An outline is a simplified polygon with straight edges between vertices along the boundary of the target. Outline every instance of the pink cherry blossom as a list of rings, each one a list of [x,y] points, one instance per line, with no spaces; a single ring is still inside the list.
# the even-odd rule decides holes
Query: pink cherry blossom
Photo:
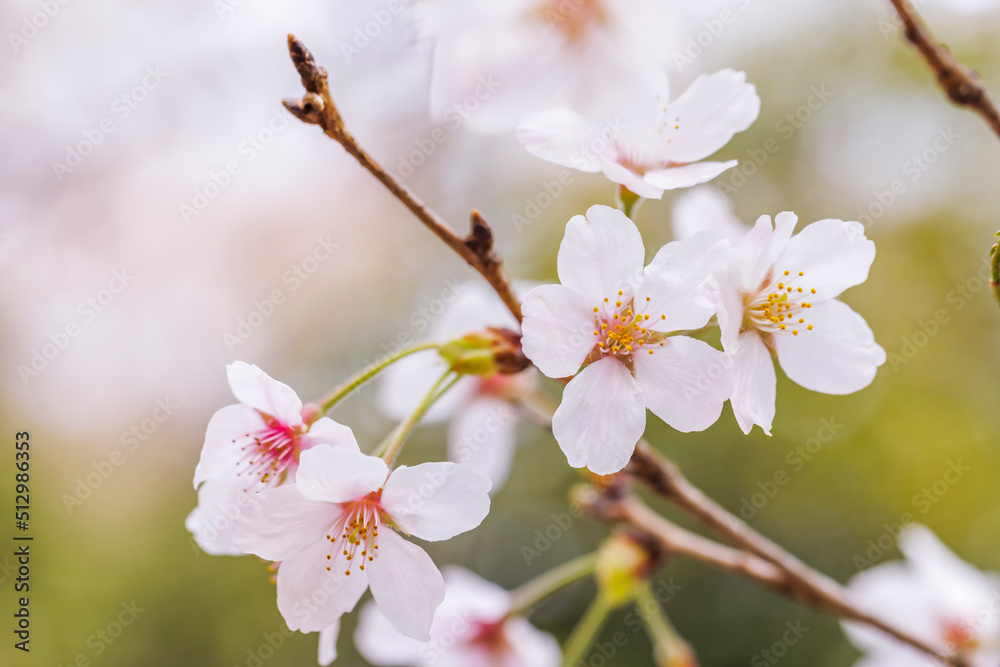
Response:
[[[1000,662],[1000,575],[981,572],[957,557],[928,529],[919,525],[909,525],[899,538],[899,545],[906,561],[880,564],[854,577],[847,586],[855,604],[900,629],[920,638],[941,652],[963,654],[971,667],[990,667]],[[910,646],[903,644],[868,626],[844,622],[843,627],[851,641],[866,654],[858,663],[858,667],[891,667],[929,664],[927,657]]]
[[[561,662],[561,650],[555,638],[536,629],[525,618],[509,615],[511,600],[509,592],[462,568],[453,566],[444,569],[445,598],[435,617],[428,642],[419,642],[398,633],[375,605],[369,604],[362,609],[354,640],[359,651],[372,664],[384,666],[441,667],[558,667]]]
[[[430,423],[451,419],[448,431],[449,460],[468,464],[492,479],[494,493],[505,483],[512,467],[519,416],[511,401],[532,394],[537,386],[537,376],[533,369],[513,375],[497,374],[489,378],[473,375],[462,377],[430,410],[423,421]],[[444,342],[487,327],[502,327],[516,331],[520,326],[494,292],[477,284],[457,285],[454,299],[433,322],[428,331],[430,341]],[[382,412],[395,419],[403,419],[410,413],[446,369],[446,363],[435,350],[405,357],[388,368],[383,374],[379,385],[378,404]]]
[[[489,479],[464,464],[426,463],[411,467],[402,466],[390,472],[383,459],[363,454],[355,448],[319,445],[302,453],[294,483],[260,492],[239,519],[232,541],[245,551],[280,563],[276,579],[278,607],[290,629],[306,632],[324,631],[354,607],[369,586],[379,608],[400,634],[426,641],[435,611],[445,595],[441,574],[424,550],[402,538],[396,530],[429,541],[445,540],[477,527],[489,512]]]
[[[209,423],[200,459],[195,471],[194,486],[198,491],[199,503],[185,522],[200,547],[212,555],[239,555],[243,553],[231,543],[231,532],[235,519],[247,504],[252,494],[281,484],[293,477],[302,452],[318,444],[357,446],[350,429],[327,418],[315,419],[315,406],[304,406],[294,390],[270,377],[256,366],[237,361],[226,368],[230,387],[239,402],[221,409],[214,414]]]
[[[704,430],[716,421],[732,388],[728,356],[703,342],[671,332],[701,328],[712,317],[712,309],[694,302],[694,291],[713,270],[724,265],[729,243],[720,236],[706,232],[687,240],[664,245],[644,269],[645,249],[637,227],[621,211],[597,205],[569,221],[558,255],[558,274],[562,284],[540,286],[530,291],[523,303],[522,344],[525,355],[547,376],[557,378],[571,377],[553,419],[553,433],[572,467],[586,467],[597,474],[615,473],[625,466],[644,431],[647,407],[666,423],[683,432]]]
[[[548,110],[530,116],[518,128],[518,138],[530,153],[549,161],[586,172],[602,172],[610,180],[645,198],[660,198],[665,190],[689,187],[712,179],[738,163],[735,159],[720,163],[702,161],[724,147],[735,134],[748,128],[759,115],[760,100],[753,85],[745,82],[745,73],[726,69],[710,75],[702,75],[678,98],[670,103],[666,78],[662,76],[657,85],[637,85],[620,102],[620,119],[613,131],[575,111],[565,108]]]
[[[747,434],[756,423],[769,435],[775,412],[776,376],[771,357],[774,353],[788,378],[807,389],[828,394],[849,394],[868,386],[887,356],[863,318],[836,298],[846,289],[864,282],[875,256],[875,244],[866,238],[861,223],[829,219],[812,223],[792,237],[798,217],[787,211],[776,216],[773,229],[770,216],[762,216],[733,250],[726,268],[714,272],[702,288],[701,296],[717,310],[723,347],[733,358],[734,385],[731,403],[740,428]]]

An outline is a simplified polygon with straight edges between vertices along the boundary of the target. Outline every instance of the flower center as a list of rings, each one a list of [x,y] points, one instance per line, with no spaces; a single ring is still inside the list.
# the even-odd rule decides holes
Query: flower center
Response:
[[[564,37],[568,45],[582,45],[585,41],[587,35],[593,27],[607,25],[608,21],[608,15],[603,0],[548,0],[539,5],[536,11],[545,22]]]
[[[357,563],[361,571],[365,570],[366,563],[373,561],[377,554],[378,546],[378,530],[382,521],[380,504],[381,490],[371,493],[360,500],[343,504],[343,511],[326,537],[333,547],[326,558],[328,562],[326,570],[331,572],[334,565],[345,567],[344,574],[350,576],[353,565]],[[337,565],[338,561],[342,561],[341,565]]]
[[[942,635],[947,646],[951,649],[961,653],[974,650],[979,648],[980,644],[978,640],[971,630],[966,624],[958,622],[946,622],[943,623]]]
[[[247,479],[249,485],[244,491],[259,491],[270,487],[281,481],[282,474],[293,464],[297,462],[299,454],[299,432],[264,415],[265,423],[264,428],[233,440],[234,443],[241,442],[240,450],[242,455],[237,464],[237,475]]]
[[[471,638],[468,642],[469,644],[481,647],[490,653],[500,653],[509,649],[509,644],[505,632],[505,618],[491,622],[481,621],[477,622],[475,630]]]
[[[644,349],[651,355],[654,351],[653,347],[662,346],[666,336],[647,327],[651,317],[645,310],[650,302],[650,297],[646,297],[637,307],[633,298],[627,298],[621,289],[613,302],[610,297],[603,300],[603,304],[593,307],[595,326],[593,333],[595,340],[595,346],[591,356],[594,360],[607,356],[614,356],[629,365],[634,354]],[[665,321],[665,315],[661,314],[655,317]]]
[[[757,294],[746,299],[745,317],[742,330],[753,328],[765,333],[787,334],[798,335],[803,331],[810,331],[814,328],[813,324],[807,322],[807,312],[813,305],[809,300],[817,293],[816,289],[804,284],[804,272],[800,271],[795,274],[786,269],[776,283],[771,277],[766,281]]]

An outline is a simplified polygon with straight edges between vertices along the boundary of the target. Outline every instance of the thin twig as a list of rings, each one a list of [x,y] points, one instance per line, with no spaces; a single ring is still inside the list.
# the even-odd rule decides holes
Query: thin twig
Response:
[[[289,53],[307,92],[302,98],[283,100],[284,107],[303,122],[320,126],[327,135],[336,141],[353,157],[372,174],[427,227],[487,280],[517,320],[521,320],[520,306],[503,268],[501,258],[493,249],[493,235],[490,226],[478,211],[471,211],[471,233],[464,239],[442,218],[424,203],[404,185],[399,182],[371,157],[348,131],[329,90],[327,71],[317,65],[311,53],[298,39],[289,33],[288,38]]]
[[[967,107],[981,116],[989,125],[995,134],[1000,138],[1000,114],[990,98],[989,94],[977,74],[956,60],[946,48],[935,40],[914,8],[905,0],[890,0],[903,23],[906,38],[914,45],[935,75],[940,86],[951,100],[957,105]]]

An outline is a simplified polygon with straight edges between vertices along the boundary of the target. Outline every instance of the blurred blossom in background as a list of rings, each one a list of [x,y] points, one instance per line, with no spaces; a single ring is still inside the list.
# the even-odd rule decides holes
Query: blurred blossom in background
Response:
[[[432,45],[408,8],[380,0],[276,3],[263,0],[68,3],[10,0],[2,5],[0,268],[4,433],[30,429],[34,448],[33,643],[29,658],[3,643],[3,665],[135,665],[315,665],[316,638],[284,632],[266,565],[253,557],[211,559],[195,546],[183,523],[197,499],[190,482],[210,414],[230,401],[224,366],[237,359],[258,365],[309,400],[399,344],[425,338],[453,284],[478,279],[333,142],[284,112],[279,101],[302,90],[286,51],[286,33],[300,36],[324,66],[348,126],[371,153],[459,228],[475,206],[492,224],[509,271],[518,279],[553,282],[556,250],[567,219],[596,203],[613,204],[614,186],[600,175],[571,172],[527,154],[511,131],[475,134],[475,107],[436,121],[430,115]],[[995,192],[1000,146],[978,117],[948,105],[925,66],[906,45],[888,1],[714,0],[696,3],[662,0],[662,63],[676,92],[702,74],[728,67],[745,71],[763,100],[759,119],[718,154],[741,162],[708,185],[729,195],[738,220],[794,209],[802,221],[836,218],[860,220],[879,249],[868,284],[844,297],[869,323],[890,357],[871,387],[853,396],[824,396],[796,387],[780,374],[774,437],[741,434],[729,408],[709,431],[682,437],[653,419],[647,436],[712,497],[812,565],[843,582],[867,567],[898,558],[894,528],[907,512],[929,527],[961,558],[983,570],[1000,570],[1000,451],[996,418],[1000,345],[998,312],[981,277],[998,219]],[[508,589],[597,545],[608,528],[572,513],[566,491],[577,478],[549,434],[523,423],[514,468],[481,529],[427,549],[439,564],[458,564]],[[790,625],[809,628],[782,658],[783,665],[848,666],[859,656],[832,619],[690,562],[676,561],[660,577],[676,589],[665,609],[705,665],[760,664]],[[935,34],[1000,92],[1000,8],[991,0],[927,0],[917,4]],[[530,618],[539,628],[564,640],[592,592],[582,583],[545,603]],[[375,390],[366,387],[334,414],[365,442],[380,440],[393,424],[375,409]],[[637,221],[649,249],[670,240],[673,193],[644,204]],[[628,634],[615,664],[649,664],[649,644],[621,612],[603,631]],[[446,425],[419,429],[403,463],[445,457]],[[366,665],[349,642],[357,618],[347,617],[337,665]],[[955,464],[969,468],[956,483],[936,484]],[[9,557],[0,553],[0,583],[10,586]],[[107,631],[124,613],[131,621],[115,637]],[[0,611],[10,619],[14,597],[5,593]]]

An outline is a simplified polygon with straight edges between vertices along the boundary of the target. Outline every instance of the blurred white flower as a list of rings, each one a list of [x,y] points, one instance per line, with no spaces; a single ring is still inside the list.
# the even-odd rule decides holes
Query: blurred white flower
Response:
[[[473,130],[491,132],[512,129],[531,112],[563,103],[578,108],[599,109],[609,87],[617,86],[623,78],[643,78],[651,72],[664,69],[667,63],[667,33],[672,29],[664,5],[648,0],[414,0],[415,14],[420,33],[435,40],[430,91],[431,112],[436,120],[459,124],[464,123]]]
[[[750,228],[734,215],[732,204],[727,196],[712,186],[700,186],[685,192],[672,203],[671,221],[674,238],[678,240],[687,239],[701,231],[708,230],[724,234],[734,246],[746,235]]]
[[[423,421],[430,423],[451,419],[448,434],[449,460],[468,464],[491,479],[494,493],[505,483],[512,466],[519,420],[517,411],[510,401],[533,394],[537,386],[537,376],[533,368],[517,374],[497,374],[489,378],[476,375],[465,375],[429,410]],[[428,338],[433,341],[444,342],[487,327],[501,327],[516,331],[520,326],[494,291],[477,284],[465,284],[457,289],[457,295],[428,329]],[[448,366],[438,353],[434,350],[405,357],[382,372],[377,397],[379,410],[393,419],[403,419],[411,413]]]
[[[666,78],[662,76],[656,86],[634,86],[618,101],[621,111],[613,126],[604,126],[575,111],[563,108],[543,111],[528,117],[518,128],[518,138],[530,153],[551,162],[586,172],[602,172],[610,180],[645,198],[660,198],[665,190],[688,187],[709,181],[738,163],[735,159],[725,162],[701,162],[727,144],[736,133],[747,129],[758,118],[760,100],[753,85],[745,82],[745,73],[726,69],[710,75],[702,75],[677,99],[670,103]]]
[[[702,327],[711,319],[713,309],[694,303],[694,291],[713,270],[723,266],[730,246],[723,237],[709,232],[663,246],[644,270],[645,249],[637,227],[623,212],[604,206],[592,206],[585,216],[575,216],[569,221],[558,255],[558,273],[561,284],[540,286],[528,292],[523,304],[523,352],[545,375],[554,378],[572,377],[552,421],[554,436],[573,467],[585,466],[597,474],[611,474],[624,468],[645,428],[646,407],[668,424],[682,432],[703,430],[716,421],[732,390],[731,365],[725,354],[698,340],[669,333]]]
[[[906,560],[878,565],[854,577],[847,586],[856,605],[898,628],[920,638],[939,651],[961,653],[972,667],[992,667],[1000,662],[1000,577],[994,573],[983,573],[955,556],[929,529],[920,525],[909,525],[899,537],[899,546]],[[866,654],[858,663],[858,667],[893,667],[929,664],[926,655],[867,626],[843,621],[842,626],[853,643]]]
[[[715,271],[699,292],[717,311],[723,347],[732,357],[734,381],[731,403],[740,428],[747,434],[756,423],[769,435],[775,412],[776,378],[770,354],[775,353],[784,372],[792,381],[810,390],[830,394],[849,394],[868,386],[887,356],[863,318],[835,297],[848,288],[865,282],[876,253],[874,243],[865,237],[863,226],[858,222],[827,219],[812,223],[792,237],[797,218],[792,212],[777,214],[773,229],[770,216],[763,216],[733,249],[727,268]]]
[[[558,667],[561,662],[561,650],[555,638],[534,628],[525,618],[509,615],[511,600],[508,592],[462,568],[453,566],[444,569],[445,598],[438,610],[431,628],[429,642],[419,642],[398,633],[375,604],[368,604],[362,610],[354,641],[361,655],[371,663],[382,666],[415,667]]]
[[[381,458],[365,455],[355,447],[321,445],[303,452],[294,483],[258,493],[237,523],[232,541],[246,552],[280,563],[276,579],[278,608],[290,629],[306,632],[326,631],[356,604],[369,585],[375,602],[400,634],[427,641],[434,612],[445,596],[441,574],[424,550],[402,538],[394,529],[427,541],[442,541],[477,527],[488,514],[490,481],[467,465],[448,463],[426,463],[411,467],[401,466],[391,472]]]
[[[202,549],[213,555],[243,555],[231,541],[235,519],[248,504],[251,495],[281,484],[294,477],[301,453],[319,444],[357,446],[349,428],[324,417],[310,424],[315,415],[314,406],[303,407],[302,401],[290,387],[271,378],[257,366],[238,361],[227,367],[229,385],[239,403],[222,408],[214,414],[208,425],[200,460],[195,470],[194,485],[198,492],[198,505],[187,518],[186,526]]]

